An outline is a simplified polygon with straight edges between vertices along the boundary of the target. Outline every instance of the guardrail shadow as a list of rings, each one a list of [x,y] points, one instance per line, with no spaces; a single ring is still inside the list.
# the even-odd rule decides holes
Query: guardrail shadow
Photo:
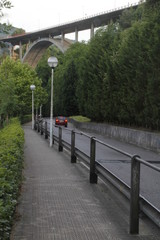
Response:
[[[158,226],[160,227],[160,210],[158,209],[142,196],[140,194],[140,169],[142,164],[155,171],[160,172],[160,168],[155,165],[148,162],[149,161],[143,160],[139,155],[132,155],[106,143],[105,143],[94,137],[82,132],[75,131],[72,129],[60,127],[55,126],[57,130],[55,134],[53,134],[53,144],[56,142],[58,145],[58,151],[61,152],[64,148],[70,151],[71,163],[77,163],[77,158],[84,162],[88,166],[89,170],[89,182],[96,185],[98,181],[98,177],[101,177],[105,182],[109,181],[117,189],[130,201],[130,228],[129,230],[130,234],[139,234],[139,215],[141,211],[149,218]],[[102,145],[119,153],[130,158],[131,164],[131,186],[129,186],[109,170],[104,167],[100,162],[96,161],[96,145],[97,143]],[[76,147],[75,140],[78,135],[82,136],[89,139],[89,154],[84,153],[83,151]],[[50,134],[48,130],[48,126],[49,124],[45,121],[41,121],[39,122],[35,122],[35,128],[42,136],[44,133],[45,139],[50,138]],[[63,131],[68,131],[70,134],[70,142],[65,141],[62,137]]]

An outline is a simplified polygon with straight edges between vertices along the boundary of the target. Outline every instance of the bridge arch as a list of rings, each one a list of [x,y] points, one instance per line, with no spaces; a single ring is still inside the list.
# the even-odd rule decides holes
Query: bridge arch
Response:
[[[68,49],[73,42],[74,41],[72,41],[68,39],[54,38],[48,37],[50,38],[40,38],[35,41],[30,45],[25,54],[23,58],[22,57],[22,62],[24,63],[28,63],[31,67],[35,68],[37,66],[38,62],[41,58],[45,52],[48,47],[52,45],[54,45],[58,47],[63,53]]]

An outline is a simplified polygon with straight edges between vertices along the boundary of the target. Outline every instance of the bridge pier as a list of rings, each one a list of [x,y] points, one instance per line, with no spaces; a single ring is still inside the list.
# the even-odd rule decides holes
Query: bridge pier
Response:
[[[30,46],[31,43],[30,39],[26,45],[26,52],[27,52]]]
[[[79,29],[75,28],[75,42],[78,42],[78,30]]]
[[[94,37],[94,24],[92,22],[90,32],[90,39]]]
[[[22,63],[22,42],[20,40],[19,45],[19,58]]]
[[[13,46],[10,45],[9,50],[10,54],[10,58],[14,57],[13,56]]]
[[[61,41],[62,47],[64,45],[64,41],[65,35],[63,31],[61,34]]]

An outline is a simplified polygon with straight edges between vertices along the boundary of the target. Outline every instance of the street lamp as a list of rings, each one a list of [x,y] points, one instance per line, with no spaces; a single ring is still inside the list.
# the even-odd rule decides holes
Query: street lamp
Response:
[[[32,92],[32,129],[34,129],[34,95],[35,85],[31,85],[30,88]]]
[[[40,106],[40,120],[42,117],[42,103]]]
[[[57,58],[55,57],[49,57],[48,61],[48,65],[50,66],[52,70],[51,79],[51,101],[50,116],[50,147],[52,147],[53,141],[53,80],[54,68],[57,66],[58,62]]]

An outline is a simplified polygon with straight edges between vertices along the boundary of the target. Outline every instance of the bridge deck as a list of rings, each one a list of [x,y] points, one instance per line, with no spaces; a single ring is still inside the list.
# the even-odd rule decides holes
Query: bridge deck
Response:
[[[24,125],[25,135],[25,157],[24,182],[18,210],[19,217],[13,229],[11,239],[14,240],[63,240],[82,240],[101,240],[105,239],[116,240],[138,240],[153,240],[159,239],[160,234],[160,230],[155,226],[144,218],[140,220],[140,235],[132,236],[128,234],[129,225],[129,215],[128,206],[124,200],[108,186],[106,186],[100,181],[95,185],[89,183],[87,170],[82,167],[80,163],[71,164],[70,159],[67,153],[59,153],[56,146],[50,149],[48,142],[40,135],[31,129],[31,125]]]

